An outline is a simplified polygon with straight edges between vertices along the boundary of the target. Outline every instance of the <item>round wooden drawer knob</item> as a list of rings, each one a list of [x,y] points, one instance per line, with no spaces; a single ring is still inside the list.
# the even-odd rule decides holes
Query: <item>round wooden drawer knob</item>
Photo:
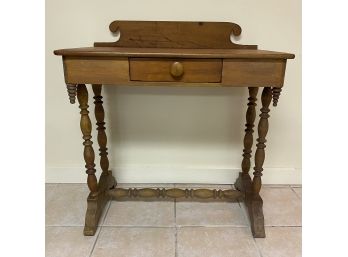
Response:
[[[171,67],[170,74],[171,72],[171,74],[174,78],[178,78],[183,75],[184,71],[184,69],[183,65],[179,62],[174,62]]]

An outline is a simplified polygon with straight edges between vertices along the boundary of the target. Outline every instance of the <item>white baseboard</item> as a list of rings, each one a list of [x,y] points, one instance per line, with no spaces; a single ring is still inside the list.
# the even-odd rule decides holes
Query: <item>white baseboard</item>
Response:
[[[119,167],[112,169],[118,182],[121,183],[197,183],[226,184],[230,184],[234,183],[240,171],[238,168],[193,168],[177,167],[173,168],[163,167],[140,166],[134,167]],[[69,167],[46,167],[46,183],[85,183],[87,178],[83,168]],[[302,184],[302,175],[300,169],[290,168],[264,168],[262,179],[263,184]]]

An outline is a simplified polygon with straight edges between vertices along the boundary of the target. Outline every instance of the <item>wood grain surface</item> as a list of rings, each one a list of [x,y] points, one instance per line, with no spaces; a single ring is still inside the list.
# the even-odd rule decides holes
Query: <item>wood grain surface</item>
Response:
[[[92,235],[96,233],[99,220],[108,201],[112,198],[116,200],[187,199],[193,200],[236,201],[244,200],[248,209],[251,228],[254,237],[265,237],[263,209],[263,201],[259,193],[262,185],[261,179],[265,157],[266,137],[268,130],[269,107],[273,96],[273,105],[277,105],[284,79],[287,59],[293,59],[296,55],[289,53],[258,50],[256,45],[239,45],[231,41],[231,35],[238,36],[242,33],[239,24],[224,22],[113,21],[109,27],[112,33],[120,32],[119,41],[96,43],[91,47],[54,50],[54,54],[63,56],[64,75],[70,102],[74,104],[77,93],[81,117],[80,124],[84,142],[84,155],[88,186],[90,191],[87,201],[87,208],[84,231],[84,235]],[[117,188],[117,183],[109,168],[104,116],[105,116],[101,92],[103,84],[139,86],[211,86],[215,87],[234,86],[249,87],[249,93],[242,166],[242,171],[235,184],[237,190],[195,189],[133,188]],[[95,159],[91,136],[92,126],[88,109],[88,92],[85,84],[92,84],[95,102],[95,116],[97,121],[99,152],[101,157],[100,164],[102,173],[98,181],[95,175]],[[261,99],[262,104],[255,155],[254,176],[252,180],[249,172],[251,165],[254,123],[256,114],[255,110],[258,87],[264,87]]]
[[[161,21],[113,21],[109,27],[110,31],[114,33],[120,31],[120,37],[118,41],[114,42],[97,42],[93,45],[98,47],[107,46],[136,47],[145,48],[149,47],[164,48],[223,48],[256,49],[257,45],[241,45],[231,42],[231,34],[235,36],[240,36],[242,29],[238,24],[227,22],[217,22]]]
[[[81,58],[67,57],[63,60],[65,72],[65,79],[67,83],[86,84],[109,84],[120,83],[129,81],[129,67],[127,58],[118,58],[114,59],[102,58],[87,58],[89,57]]]
[[[288,53],[263,50],[241,49],[190,49],[168,48],[141,48],[119,47],[84,47],[82,48],[75,48],[55,50],[53,54],[65,56],[104,57],[162,57],[201,58],[216,58],[255,59],[293,59],[296,55]]]
[[[129,62],[130,66],[130,80],[135,81],[156,81],[168,82],[172,81],[193,82],[203,82],[207,83],[214,82],[221,82],[222,63],[222,59],[182,59],[180,60],[176,59],[144,58],[130,58]],[[173,76],[172,71],[172,66],[179,63],[183,70],[181,76]]]
[[[282,86],[284,81],[284,76],[286,64],[286,60],[242,60],[224,59],[223,65],[222,84],[226,85],[235,86],[256,86],[265,85]]]

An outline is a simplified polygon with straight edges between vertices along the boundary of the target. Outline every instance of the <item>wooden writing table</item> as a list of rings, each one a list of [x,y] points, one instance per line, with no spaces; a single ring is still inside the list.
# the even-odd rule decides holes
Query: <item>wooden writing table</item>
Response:
[[[95,235],[101,213],[108,200],[130,200],[145,199],[149,200],[171,198],[178,199],[237,201],[244,200],[248,209],[253,237],[265,237],[263,212],[262,207],[263,202],[260,196],[262,168],[265,157],[266,137],[268,130],[269,107],[273,98],[273,107],[277,104],[283,84],[287,59],[294,59],[294,54],[259,50],[256,45],[240,45],[230,42],[231,33],[235,36],[241,35],[241,28],[238,24],[223,22],[170,22],[138,21],[114,21],[110,25],[111,32],[121,31],[118,42],[106,43],[95,43],[93,47],[57,50],[53,52],[63,57],[64,72],[70,103],[74,103],[77,96],[81,111],[80,127],[83,135],[84,155],[88,186],[90,190],[84,230],[84,235]],[[241,172],[235,184],[236,190],[182,189],[118,188],[109,166],[105,128],[103,103],[101,94],[102,84],[138,86],[140,85],[177,86],[248,87],[249,93]],[[98,133],[97,139],[99,146],[101,175],[98,181],[95,175],[95,156],[91,139],[92,124],[89,117],[88,94],[85,84],[92,84],[94,94],[95,114]],[[262,104],[258,130],[253,178],[249,175],[251,165],[254,125],[256,114],[255,106],[259,87],[263,87],[261,98]]]

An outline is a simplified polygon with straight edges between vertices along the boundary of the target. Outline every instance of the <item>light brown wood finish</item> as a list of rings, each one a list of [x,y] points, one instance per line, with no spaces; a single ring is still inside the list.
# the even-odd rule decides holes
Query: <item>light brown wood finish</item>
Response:
[[[282,88],[273,87],[272,90],[273,106],[276,107],[278,103],[279,99],[282,89]]]
[[[175,81],[188,82],[202,82],[206,83],[215,82],[221,82],[222,61],[219,59],[180,59],[182,60],[174,59],[140,58],[130,58],[129,62],[130,64],[130,79],[133,81],[139,81],[170,82]],[[181,75],[177,76],[173,76],[171,72],[173,64],[178,62],[181,64],[183,69]]]
[[[257,98],[258,88],[256,87],[249,87],[248,89],[249,91],[248,106],[246,114],[246,122],[245,126],[246,126],[244,139],[244,143],[243,158],[241,168],[242,166],[242,175],[244,176],[248,176],[250,179],[249,171],[251,166],[251,162],[250,162],[252,150],[253,141],[254,123],[256,116],[256,110],[255,110]]]
[[[109,164],[107,148],[107,137],[105,131],[105,121],[104,123],[105,114],[103,106],[102,96],[101,93],[102,89],[102,85],[98,84],[93,84],[92,87],[94,93],[94,97],[95,101],[94,100],[95,108],[95,117],[97,121],[96,126],[97,124],[97,129],[98,133],[97,138],[99,146],[100,158],[100,166],[102,170],[103,173],[108,173],[109,169]]]
[[[251,226],[251,230],[254,238],[264,238],[266,237],[264,224],[263,205],[263,201],[260,195],[254,196],[252,192],[248,189],[252,187],[252,186],[247,183],[247,188],[245,192],[245,203],[248,209],[248,212]]]
[[[95,43],[94,45],[99,47],[106,46],[138,47],[143,48],[151,47],[160,48],[191,48],[195,49],[200,48],[228,48],[251,49],[255,49],[258,47],[254,45],[239,45],[231,42],[230,38],[231,33],[235,36],[240,36],[242,29],[238,24],[226,22],[187,22],[157,21],[114,21],[110,24],[109,28],[111,32],[115,33],[119,31],[121,36],[117,42],[109,42]]]
[[[70,57],[65,57],[63,61],[64,65],[65,73],[65,79],[67,83],[88,84],[110,84],[128,82],[129,80],[129,67],[127,58],[118,58],[114,59],[106,58],[92,58],[86,57],[82,58]]]
[[[247,207],[248,212],[250,220],[251,228],[254,237],[261,238],[265,237],[264,222],[263,212],[262,207],[263,202],[260,196],[254,197],[251,177],[249,173],[250,167],[251,150],[253,142],[253,131],[254,123],[256,116],[256,112],[255,108],[256,104],[256,99],[258,88],[256,87],[253,88],[249,87],[249,100],[247,112],[246,117],[246,125],[244,141],[244,145],[242,167],[242,171],[239,175],[238,179],[235,183],[235,187],[246,195],[244,201]]]
[[[139,189],[133,188],[117,188],[109,191],[109,195],[116,200],[143,200],[166,199],[173,199],[182,200],[186,199],[197,200],[211,200],[234,201],[238,201],[244,199],[244,194],[237,190],[227,190],[205,189],[190,189],[170,188],[172,189],[159,188],[155,189],[151,188],[143,188]]]
[[[96,122],[98,133],[97,138],[99,146],[100,158],[100,166],[102,170],[97,189],[97,192],[91,192],[87,199],[87,208],[85,220],[84,235],[89,236],[93,236],[96,232],[100,217],[104,208],[105,208],[106,204],[110,199],[110,197],[107,193],[108,190],[116,186],[116,180],[112,175],[112,171],[108,170],[109,164],[107,149],[107,139],[105,131],[104,112],[102,97],[101,95],[102,85],[98,84],[93,84],[92,87],[94,93],[95,115],[97,122]]]
[[[249,215],[251,223],[251,227],[254,237],[258,237],[261,238],[265,237],[264,221],[263,210],[263,201],[259,194],[261,187],[261,178],[263,169],[263,165],[265,158],[266,137],[268,130],[269,107],[272,100],[272,92],[270,87],[264,87],[261,97],[262,106],[261,111],[260,118],[258,126],[258,137],[256,145],[257,149],[255,153],[255,160],[254,175],[252,183],[252,192],[247,191],[246,202],[248,207]]]
[[[83,146],[84,144],[84,158],[86,165],[86,173],[88,174],[87,181],[88,186],[92,194],[96,194],[98,190],[97,179],[95,175],[96,170],[94,161],[95,157],[94,151],[92,146],[93,142],[91,140],[92,137],[91,134],[92,125],[89,117],[88,104],[88,92],[86,86],[83,84],[79,84],[77,87],[77,96],[80,106],[81,111],[80,112],[81,116],[80,125],[83,136],[84,141]]]
[[[283,84],[287,59],[293,59],[295,55],[288,53],[258,50],[256,45],[238,45],[230,41],[231,32],[237,37],[241,32],[240,26],[234,23],[216,22],[159,22],[115,21],[109,26],[112,32],[120,31],[120,41],[109,43],[95,43],[95,47],[55,50],[54,54],[63,56],[64,74],[71,103],[75,102],[76,86],[78,84],[77,94],[81,110],[81,128],[83,135],[85,148],[84,153],[88,177],[88,185],[91,191],[88,198],[84,235],[94,235],[97,229],[99,218],[109,199],[122,200],[151,200],[158,199],[239,201],[244,199],[249,215],[253,237],[265,237],[263,210],[263,202],[260,196],[262,169],[265,156],[264,150],[268,128],[269,106],[273,95],[273,105],[276,107]],[[101,93],[101,84],[140,86],[211,86],[215,87],[238,86],[249,88],[249,100],[246,118],[242,170],[235,184],[237,190],[183,189],[152,189],[148,188],[138,189],[115,188],[116,180],[108,169],[109,163],[107,155],[105,127]],[[94,153],[91,138],[91,124],[88,114],[88,94],[84,84],[92,84],[95,97],[95,110],[101,159],[100,164],[102,171],[98,185],[95,175]],[[255,157],[254,180],[249,175],[254,123],[257,87],[265,87],[262,94],[262,103]]]
[[[250,59],[246,60],[225,59],[223,63],[223,67],[222,84],[226,85],[235,86],[253,86],[268,85],[281,86],[283,85],[286,62],[285,60],[278,60],[274,59],[268,60],[254,60]]]
[[[169,48],[141,48],[119,47],[86,47],[82,48],[76,48],[55,50],[53,54],[68,57],[119,57],[142,57],[159,58],[163,57],[168,58],[201,58],[205,59],[208,58],[241,59],[293,59],[296,55],[288,53],[263,50],[237,49],[191,49]]]
[[[175,78],[179,78],[183,75],[184,71],[184,67],[182,63],[178,61],[176,61],[172,63],[170,69],[170,74]]]
[[[64,57],[65,79],[68,84],[77,84],[81,83],[92,84],[112,84],[135,85],[145,85],[138,82],[185,82],[178,85],[185,86],[193,86],[193,83],[207,83],[206,86],[240,86],[247,87],[252,86],[256,87],[272,85],[279,88],[283,85],[285,68],[286,63],[285,60],[276,60],[272,59],[262,60],[249,59],[247,60],[235,60],[229,59],[222,61],[218,59],[211,58],[207,59],[175,58],[129,58],[129,63],[127,58],[91,57]],[[182,63],[183,69],[183,75],[176,77],[171,74],[172,65],[176,62]]]
[[[74,104],[76,100],[77,89],[77,85],[75,84],[66,84],[69,97],[69,100],[71,104]]]
[[[263,168],[262,168],[265,157],[265,153],[264,149],[265,147],[266,137],[268,129],[269,108],[272,98],[272,93],[270,87],[264,87],[261,98],[262,105],[259,124],[258,125],[258,130],[257,149],[255,154],[255,158],[254,177],[252,181],[248,173],[244,172],[239,174],[239,176],[234,186],[240,191],[245,193],[245,203],[247,207],[250,220],[251,228],[254,237],[259,238],[264,238],[265,236],[263,208],[263,201],[259,194],[261,187],[261,179]]]
[[[258,126],[258,137],[256,145],[257,149],[255,153],[255,162],[253,184],[253,191],[255,195],[259,194],[261,187],[261,179],[263,168],[262,168],[264,161],[265,157],[266,137],[268,130],[269,124],[267,119],[271,116],[268,114],[270,110],[269,106],[272,100],[272,93],[270,87],[264,87],[261,98],[262,105],[259,123]]]
[[[111,198],[108,194],[107,191],[117,185],[111,171],[107,173],[103,172],[100,177],[98,187],[98,193],[96,194],[90,193],[87,199],[87,209],[85,219],[85,224],[83,232],[85,236],[91,236],[95,235],[101,215],[107,203]]]
[[[251,185],[247,185],[246,196],[246,204],[248,208],[252,232],[254,237],[262,238],[265,237],[264,221],[263,210],[263,201],[259,194],[261,187],[261,178],[263,169],[262,167],[264,162],[265,156],[265,149],[266,137],[268,130],[269,106],[272,100],[272,92],[270,87],[264,87],[261,98],[262,105],[259,124],[258,125],[258,130],[257,149],[255,154],[255,158],[254,177]]]

